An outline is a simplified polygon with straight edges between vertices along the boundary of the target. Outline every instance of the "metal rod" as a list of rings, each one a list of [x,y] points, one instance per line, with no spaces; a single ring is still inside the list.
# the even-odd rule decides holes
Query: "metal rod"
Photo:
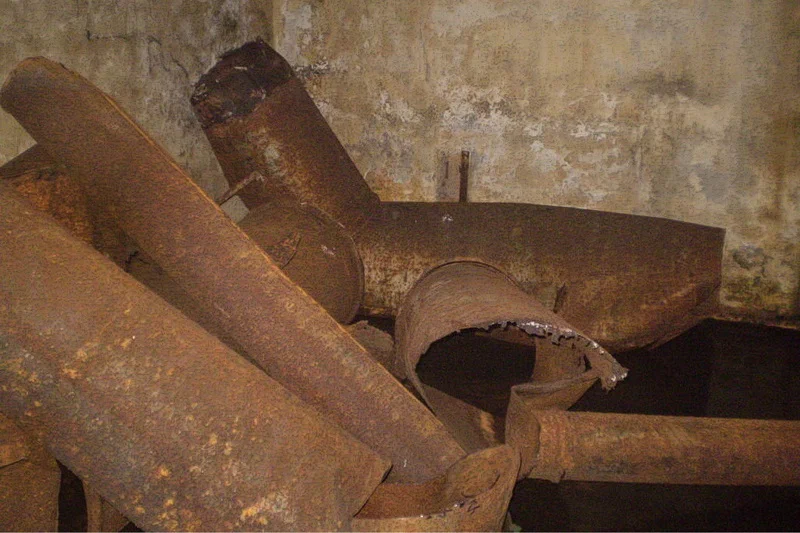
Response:
[[[470,166],[470,152],[466,150],[461,150],[461,159],[459,167],[459,203],[468,203],[469,172]]]

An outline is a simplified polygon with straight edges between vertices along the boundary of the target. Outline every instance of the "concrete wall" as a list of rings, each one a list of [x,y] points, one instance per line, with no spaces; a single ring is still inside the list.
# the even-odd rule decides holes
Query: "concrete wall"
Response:
[[[189,171],[199,184],[214,194],[219,194],[227,188],[218,165],[194,116],[188,100],[193,85],[223,52],[258,36],[270,38],[271,3],[239,0],[0,0],[0,79],[4,80],[11,69],[23,58],[40,55],[58,61],[81,74],[110,94]],[[12,118],[0,110],[0,165],[34,143]]]
[[[46,55],[83,74],[111,94],[214,195],[226,189],[218,167],[188,105],[192,85],[222,52],[258,35],[272,41],[305,78],[309,90],[373,188],[386,200],[451,200],[456,194],[457,157],[463,148],[472,151],[471,200],[556,204],[667,217],[728,228],[722,298],[733,310],[798,315],[800,187],[800,4],[793,0],[385,0],[0,0],[0,78],[25,56]],[[33,143],[10,117],[0,112],[0,164]],[[449,181],[444,179],[446,160],[451,159]]]
[[[728,228],[722,299],[733,309],[786,315],[798,313],[800,186],[800,68],[800,4],[793,0],[671,0],[433,0],[376,2],[365,0],[281,0],[275,11],[274,32],[276,48],[303,73],[311,93],[373,188],[386,200],[454,199],[457,163],[453,162],[463,148],[472,151],[471,200],[543,203],[667,217]],[[450,159],[451,181],[445,182],[445,159]]]

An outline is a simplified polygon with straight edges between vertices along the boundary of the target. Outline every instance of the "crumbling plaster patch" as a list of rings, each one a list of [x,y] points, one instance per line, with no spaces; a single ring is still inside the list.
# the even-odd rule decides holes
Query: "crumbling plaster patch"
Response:
[[[750,314],[798,315],[800,189],[798,177],[800,145],[800,33],[800,7],[791,0],[720,2],[642,1],[585,2],[581,0],[426,0],[398,2],[279,0],[274,21],[275,45],[300,72],[314,98],[374,190],[385,200],[454,199],[457,189],[443,186],[445,163],[465,149],[472,151],[470,199],[477,201],[510,201],[563,205],[666,217],[727,228],[722,300],[730,309]],[[758,250],[758,261],[741,261],[752,250]]]

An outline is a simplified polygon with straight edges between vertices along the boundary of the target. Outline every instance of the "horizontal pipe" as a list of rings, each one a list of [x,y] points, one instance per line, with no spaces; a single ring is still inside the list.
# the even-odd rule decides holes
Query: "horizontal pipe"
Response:
[[[394,464],[391,474],[397,480],[423,481],[441,473],[465,454],[437,419],[376,361],[323,309],[267,256],[110,97],[65,67],[42,58],[26,59],[10,74],[0,93],[0,102],[52,156],[66,164],[94,204],[110,211],[121,229],[141,246],[188,295],[205,308],[220,330],[226,332],[269,375]]]
[[[523,427],[512,439],[511,445],[522,448],[533,448],[533,467],[526,476],[554,481],[567,480],[610,482],[713,485],[800,485],[800,421],[730,419],[577,412],[548,410],[530,412],[538,428],[534,428],[526,435]]]
[[[377,213],[355,238],[365,269],[365,297],[362,306],[368,314],[394,316],[411,288],[432,268],[455,261],[485,262],[508,275],[524,290],[611,352],[663,342],[702,320],[714,309],[720,278],[724,230],[665,219],[561,207],[526,204],[384,202]]]
[[[349,521],[382,479],[388,463],[119,269],[116,265],[22,200],[16,193],[0,183],[0,409],[25,430],[40,436],[55,456],[131,520],[144,530],[348,529]]]

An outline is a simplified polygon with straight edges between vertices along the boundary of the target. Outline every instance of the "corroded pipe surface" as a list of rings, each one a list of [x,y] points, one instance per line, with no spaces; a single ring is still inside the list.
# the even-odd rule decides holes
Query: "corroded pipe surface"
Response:
[[[521,475],[556,482],[562,480],[679,484],[749,485],[800,485],[800,421],[729,419],[557,411],[553,410],[527,412],[529,419],[513,418],[508,422],[519,430],[508,441],[533,461],[521,467]]]
[[[351,231],[357,230],[379,203],[379,199],[369,188],[286,60],[265,43],[259,39],[227,53],[196,85],[191,102],[232,189],[244,180],[252,180],[239,194],[248,208],[254,208],[271,199],[288,195],[316,207]]]
[[[416,372],[417,364],[432,344],[462,330],[514,326],[535,340],[537,357],[536,366],[540,365],[539,352],[551,354],[549,365],[561,368],[558,359],[565,361],[561,375],[552,375],[556,383],[539,384],[540,391],[550,398],[550,406],[569,407],[570,403],[563,404],[564,397],[569,396],[574,403],[598,378],[606,390],[613,387],[628,374],[603,348],[524,292],[504,274],[485,264],[472,262],[456,262],[439,267],[427,274],[411,289],[402,306],[396,322],[397,356],[405,366],[406,375],[466,450],[471,451],[501,443],[502,435],[497,436],[492,415],[450,395],[422,383]],[[585,360],[591,368],[584,370]]]
[[[4,185],[0,197],[0,384],[0,408],[23,429],[40,435],[54,455],[143,530],[344,529],[381,479],[389,464],[336,426],[119,269],[115,265],[23,201]]]
[[[212,312],[221,330],[225,331],[271,376],[394,464],[391,475],[398,480],[423,481],[441,473],[464,454],[439,421],[359,345],[341,326],[277,267],[271,259],[237,227],[197,185],[112,99],[83,78],[44,58],[24,60],[10,75],[0,94],[0,102],[52,156],[64,162],[95,204],[110,211],[118,223],[193,299]]]
[[[233,50],[198,83],[192,102],[231,185],[253,178],[241,196],[251,208],[267,200],[270,194],[294,194],[302,201],[323,210],[345,226],[356,239],[365,266],[365,312],[394,317],[404,296],[426,271],[444,263],[465,259],[489,263],[512,276],[521,286],[612,352],[663,342],[689,328],[714,312],[721,271],[724,230],[663,219],[566,208],[516,204],[458,204],[378,203],[286,61],[261,41]]]
[[[353,531],[501,531],[519,468],[519,456],[517,451],[507,446],[501,446],[480,451],[466,457],[449,468],[445,475],[423,484],[407,485],[386,483],[379,486],[376,491],[353,521]]]
[[[581,331],[612,352],[662,342],[682,332],[706,317],[716,302],[716,290],[720,282],[724,230],[670,220],[568,208],[520,204],[384,203],[379,213],[356,238],[365,271],[365,310],[381,315],[394,315],[408,292],[427,271],[448,262],[463,260],[484,262],[508,274],[528,293],[533,295]]]
[[[281,268],[284,273],[310,295],[340,323],[347,324],[355,317],[362,299],[364,283],[363,266],[352,238],[335,222],[315,208],[281,200],[273,200],[254,209],[238,224],[248,236],[262,248]]]

